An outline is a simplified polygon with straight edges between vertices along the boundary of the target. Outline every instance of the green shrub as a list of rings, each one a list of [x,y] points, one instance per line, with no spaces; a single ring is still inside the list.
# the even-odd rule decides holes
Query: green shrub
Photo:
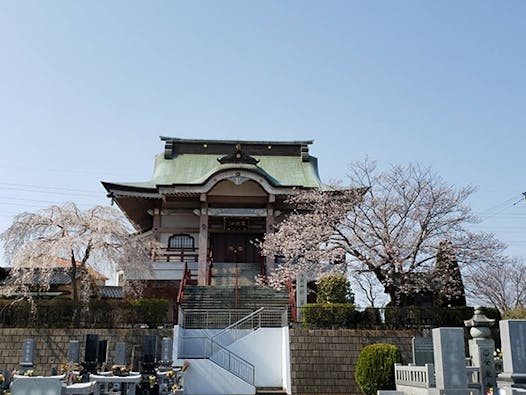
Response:
[[[495,307],[481,307],[481,311],[489,318],[494,319],[499,322],[502,318],[501,314],[499,309]]]
[[[435,309],[435,326],[440,327],[464,327],[464,321],[470,319],[473,315],[474,310],[472,307],[464,306],[457,306],[453,307],[447,307],[439,308]]]
[[[378,390],[395,390],[394,363],[401,363],[401,355],[398,349],[395,345],[387,344],[372,344],[364,347],[359,355],[355,371],[355,380],[362,392],[367,395],[376,395]]]
[[[302,321],[304,327],[313,328],[348,328],[353,320],[355,309],[355,305],[348,303],[327,303],[325,304],[317,303],[315,304],[307,304],[302,307]]]
[[[168,311],[168,301],[165,299],[157,299],[152,298],[148,299],[135,299],[130,301],[130,302],[134,309],[134,317],[136,321],[146,323],[150,328],[154,328],[164,323],[166,319]]]
[[[367,307],[361,314],[361,319],[365,327],[372,328],[378,326],[382,324],[382,321],[379,309],[375,308]]]
[[[338,274],[330,274],[323,277],[318,281],[317,288],[317,295],[316,302],[320,304],[325,303],[354,303],[354,296],[351,290],[349,281],[345,276]]]

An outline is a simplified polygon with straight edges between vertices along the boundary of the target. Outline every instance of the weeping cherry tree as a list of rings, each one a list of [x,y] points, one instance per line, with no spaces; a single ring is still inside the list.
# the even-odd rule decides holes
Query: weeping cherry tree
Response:
[[[73,300],[87,302],[92,292],[88,272],[90,268],[100,272],[113,273],[120,271],[123,275],[126,290],[133,292],[141,292],[141,286],[137,282],[125,280],[145,277],[140,275],[151,271],[150,251],[153,246],[148,241],[132,233],[127,221],[119,211],[111,207],[98,206],[84,211],[79,210],[73,202],[60,206],[55,205],[35,213],[21,213],[15,217],[10,227],[0,235],[0,239],[4,245],[6,260],[12,265],[11,276],[12,280],[8,292],[29,296],[32,288],[38,286],[49,290],[50,279],[57,267],[57,262],[67,260],[70,264],[65,272],[71,279]],[[78,277],[81,285],[79,290],[77,282]]]

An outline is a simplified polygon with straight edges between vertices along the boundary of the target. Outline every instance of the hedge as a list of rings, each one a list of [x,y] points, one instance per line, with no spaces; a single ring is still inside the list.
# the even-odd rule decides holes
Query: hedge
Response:
[[[346,328],[350,326],[356,313],[354,304],[346,303],[317,303],[313,304],[307,304],[302,307],[302,322],[304,327],[311,328],[327,328],[331,329],[338,328]]]
[[[77,305],[72,299],[58,298],[52,299],[42,299],[34,301],[36,308],[32,313],[30,303],[24,300],[20,301],[5,299],[0,301],[0,324],[6,327],[35,327],[64,328],[77,326],[73,319],[75,311],[80,311],[80,326],[91,328],[107,328],[122,327],[143,324],[153,327],[157,327],[165,322],[168,311],[168,301],[164,299],[102,300],[91,300],[88,306]]]

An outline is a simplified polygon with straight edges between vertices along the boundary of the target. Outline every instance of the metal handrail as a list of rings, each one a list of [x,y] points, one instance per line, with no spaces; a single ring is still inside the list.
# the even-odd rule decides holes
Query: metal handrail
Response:
[[[180,340],[190,339],[196,341],[203,342],[203,348],[201,353],[188,354],[184,352],[184,346],[182,349],[184,354],[180,357],[189,358],[206,358],[248,383],[254,386],[255,378],[255,366],[246,360],[210,338],[205,336],[187,337]]]
[[[255,381],[255,366],[246,360],[210,338],[206,338],[207,342],[210,346],[210,353],[208,356],[205,349],[205,356],[212,361],[249,384],[254,385]],[[219,358],[217,357],[222,354],[226,354],[228,363],[225,363],[225,358]],[[242,365],[236,369],[237,364]],[[245,370],[248,374],[242,374]],[[233,359],[235,362],[231,363]]]
[[[252,312],[252,310],[246,309],[240,309],[236,310],[230,309],[188,309],[182,310],[181,308],[180,313],[181,319],[177,322],[184,328],[190,327],[197,329],[208,329],[213,328],[222,329],[238,321],[239,317],[243,317]],[[216,326],[221,323],[220,327]]]
[[[260,315],[260,314],[264,309],[265,311],[265,307],[262,307],[257,310],[256,310],[251,313],[228,326],[218,333],[220,333],[226,331],[233,328],[233,327],[238,326],[242,323],[249,320],[250,319],[254,316],[256,315]]]
[[[261,308],[251,313],[243,318],[232,324],[228,326],[219,332],[215,335],[211,337],[212,340],[217,342],[225,347],[242,338],[249,334],[248,333],[238,332],[233,332],[240,329],[246,329],[251,331],[251,332],[261,327],[261,313],[266,309],[262,306]],[[257,325],[255,326],[253,320],[250,328],[240,328],[241,325],[257,316],[258,318]],[[226,338],[230,340],[227,344],[223,343],[222,339]]]
[[[249,309],[186,309],[180,311],[178,323],[182,328],[207,329],[217,329],[221,330],[234,324],[254,312]],[[260,313],[260,327],[283,327],[288,325],[288,313],[287,309],[265,307],[265,310]]]

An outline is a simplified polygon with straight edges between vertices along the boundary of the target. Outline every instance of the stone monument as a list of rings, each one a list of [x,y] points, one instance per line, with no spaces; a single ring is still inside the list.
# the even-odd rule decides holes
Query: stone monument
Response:
[[[73,364],[78,364],[80,361],[80,342],[77,340],[70,340],[69,343],[67,362]]]
[[[417,366],[423,366],[434,363],[433,343],[433,339],[430,337],[412,337],[412,349],[413,363]]]
[[[33,369],[34,365],[35,353],[35,339],[28,339],[23,342],[22,351],[22,358],[20,364],[20,368],[21,372],[25,373],[29,370]]]
[[[88,373],[97,373],[98,358],[99,344],[99,336],[95,334],[86,334],[85,351],[85,355],[83,363],[82,361],[83,371],[83,377]],[[87,376],[82,379],[86,380]]]
[[[488,393],[496,388],[496,376],[494,355],[495,349],[494,340],[490,338],[491,334],[490,326],[494,324],[495,320],[487,317],[483,314],[480,307],[475,307],[474,316],[469,320],[464,321],[466,327],[470,328],[470,334],[473,338],[468,341],[469,345],[469,353],[471,357],[471,361],[473,366],[479,367],[480,371],[480,376],[479,378],[483,395]]]
[[[526,320],[503,320],[499,322],[502,347],[503,361],[503,372],[497,377],[497,383],[501,395],[513,395],[525,392],[526,388]]]
[[[117,342],[116,344],[115,357],[115,361],[114,359],[115,364],[121,366],[125,366],[126,364],[126,343],[122,342]]]
[[[445,394],[450,395],[469,395],[472,391],[468,389],[468,383],[465,363],[464,328],[436,328],[432,330],[434,357],[436,388],[430,388],[428,393],[433,394],[441,395]]]

